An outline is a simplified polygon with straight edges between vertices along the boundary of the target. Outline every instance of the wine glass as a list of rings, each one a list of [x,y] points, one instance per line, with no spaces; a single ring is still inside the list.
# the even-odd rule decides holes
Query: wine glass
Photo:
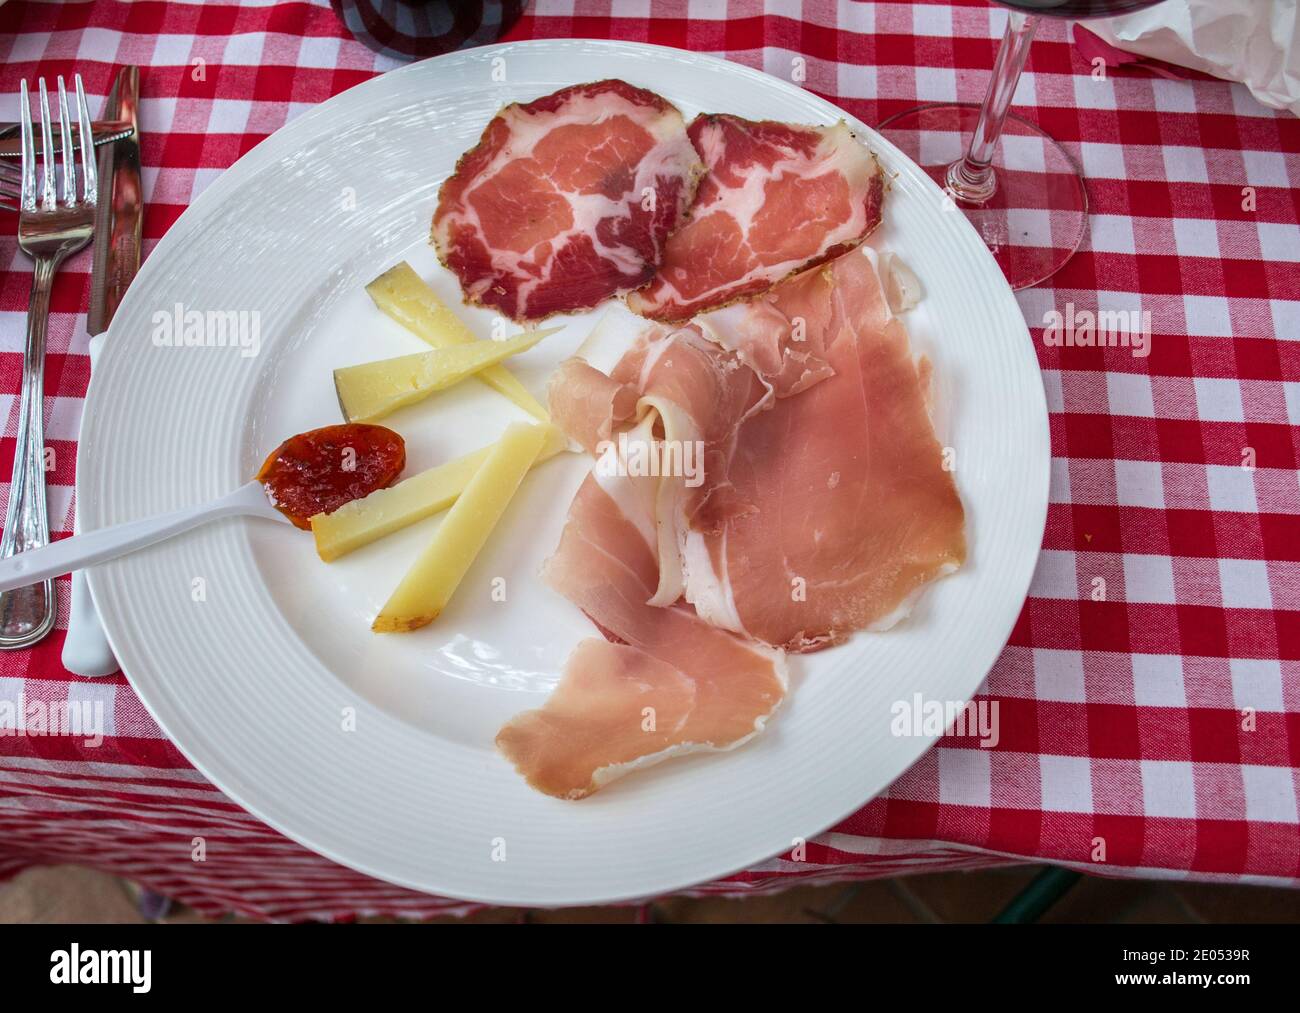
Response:
[[[376,52],[401,60],[419,59],[439,55],[459,49],[489,44],[497,41],[519,20],[528,0],[330,0],[335,13],[354,37]]]
[[[1037,125],[1008,111],[1035,31],[1042,16],[1078,19],[1115,16],[1152,6],[1162,0],[992,0],[1012,9],[983,103],[931,103],[888,117],[876,128],[930,174],[977,229],[1015,290],[1034,286],[1057,272],[1081,245],[1087,226],[1087,196],[1080,170],[1069,154]]]

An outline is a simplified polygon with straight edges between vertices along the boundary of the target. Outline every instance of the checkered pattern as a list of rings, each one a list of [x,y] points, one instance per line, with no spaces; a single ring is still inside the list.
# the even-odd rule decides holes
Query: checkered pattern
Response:
[[[1051,412],[1053,459],[1050,509],[1042,557],[1024,610],[979,699],[999,705],[1000,740],[994,749],[950,735],[877,799],[805,848],[700,890],[732,893],[813,881],[1046,860],[1101,874],[1296,884],[1300,879],[1300,428],[1300,122],[1256,104],[1245,88],[1177,70],[1171,80],[1139,66],[1112,70],[1100,81],[1070,43],[1066,24],[1047,21],[1034,45],[1017,104],[1075,153],[1085,170],[1093,211],[1089,244],[1048,285],[1019,295],[1036,338],[1049,310],[1148,310],[1153,351],[1037,345]],[[195,773],[153,724],[124,680],[76,681],[60,667],[64,602],[57,632],[31,652],[0,655],[0,701],[102,701],[109,719],[107,743],[92,749],[71,738],[0,736],[0,875],[34,862],[76,861],[114,870],[208,910],[284,919],[378,913],[425,915],[462,907],[381,884],[316,857],[256,822]],[[324,1],[30,4],[12,0],[0,11],[0,118],[15,118],[19,78],[81,71],[92,96],[103,97],[119,63],[142,65],[146,242],[156,241],[197,194],[236,158],[296,114],[389,66],[345,34]],[[510,38],[577,36],[640,40],[721,55],[789,79],[798,59],[807,85],[870,124],[921,101],[979,99],[1006,13],[986,3],[862,3],[780,0],[536,0]],[[46,392],[49,440],[57,455],[49,498],[55,528],[69,530],[77,428],[88,375],[83,311],[88,290],[88,252],[62,270],[54,291]],[[0,476],[11,468],[29,267],[12,242],[13,221],[0,216]],[[206,861],[193,861],[193,838],[206,838]]]

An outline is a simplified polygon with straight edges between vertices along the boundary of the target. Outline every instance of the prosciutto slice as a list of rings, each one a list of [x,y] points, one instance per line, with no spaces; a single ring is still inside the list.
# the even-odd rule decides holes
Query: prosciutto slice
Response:
[[[651,503],[644,527],[658,554],[658,582],[650,604],[672,605],[685,589],[686,534],[692,525],[713,529],[728,515],[753,508],[735,497],[727,475],[735,437],[742,420],[764,408],[771,395],[771,387],[736,354],[707,339],[698,327],[673,328],[651,325],[607,375],[578,358],[563,362],[548,389],[551,417],[572,438],[598,457],[597,472],[615,468],[637,479],[638,496]],[[620,422],[636,422],[616,435],[612,430]]]
[[[611,639],[584,639],[568,659],[560,683],[542,708],[519,715],[501,729],[495,743],[535,789],[565,799],[580,799],[624,773],[691,751],[734,749],[757,734],[786,694],[787,678],[782,654],[708,624],[684,606],[661,608],[645,604],[659,582],[655,546],[637,520],[646,503],[633,488],[636,480],[616,479],[604,486],[594,474],[586,479],[574,500],[558,550],[546,564],[543,578],[585,612]]]
[[[792,396],[835,374],[824,347],[831,325],[832,307],[815,272],[810,271],[787,280],[772,290],[749,301],[735,304],[700,315],[695,322],[700,331],[722,347],[732,352],[762,378],[777,398]]]
[[[638,393],[634,386],[617,381],[580,358],[575,357],[563,361],[553,374],[548,384],[548,400],[552,422],[590,454],[596,455],[601,444],[611,439],[615,424],[630,420],[637,409]]]
[[[843,121],[831,127],[800,126],[713,114],[697,116],[689,128],[690,138],[708,170],[700,184],[689,222],[669,238],[661,267],[648,286],[628,296],[628,307],[652,320],[677,321],[764,291],[790,275],[835,257],[862,242],[881,222],[885,178],[874,155],[857,141]]]
[[[702,441],[704,468],[698,487],[670,474],[659,478],[652,496],[660,579],[650,604],[670,605],[682,597],[709,623],[797,653],[831,645],[862,629],[885,629],[904,616],[928,582],[957,568],[965,557],[963,508],[929,418],[929,362],[914,361],[905,329],[890,309],[874,252],[863,248],[784,282],[755,300],[702,315],[688,328],[650,327],[607,377],[626,405],[633,389],[639,394],[635,416],[643,426],[653,411],[655,439]],[[574,388],[558,385],[551,392],[552,413],[572,416]]]
[[[810,333],[832,375],[742,421],[727,471],[734,495],[754,508],[731,516],[716,530],[692,532],[685,595],[704,616],[763,642],[797,652],[827,647],[862,629],[885,629],[903,617],[927,583],[957,568],[965,560],[964,511],[929,416],[929,363],[914,361],[904,326],[890,311],[871,251],[858,251],[781,286],[753,310],[766,328],[778,315],[809,320]],[[752,321],[739,317],[711,322],[726,342],[744,347],[753,338]]]
[[[467,302],[492,307],[516,321],[538,320],[554,313],[577,311],[646,284],[660,263],[667,238],[683,219],[703,170],[677,109],[658,95],[615,79],[566,88],[526,104],[510,104],[489,122],[477,146],[465,154],[440,191],[431,237],[442,263],[459,278]]]

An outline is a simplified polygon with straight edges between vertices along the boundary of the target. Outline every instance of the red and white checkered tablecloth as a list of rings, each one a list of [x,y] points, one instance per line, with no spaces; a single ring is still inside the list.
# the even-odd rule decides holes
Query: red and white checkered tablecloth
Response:
[[[1051,412],[1052,482],[1046,538],[1028,602],[980,697],[999,702],[1002,735],[995,749],[948,737],[881,796],[808,846],[804,862],[781,856],[700,890],[739,893],[807,882],[1031,861],[1063,862],[1100,875],[1300,884],[1300,202],[1300,121],[1259,105],[1243,87],[1188,73],[1172,81],[1137,66],[1096,79],[1062,22],[1045,22],[1018,92],[1018,107],[1065,144],[1085,168],[1093,211],[1088,245],[1048,284],[1018,296],[1036,339],[1051,309],[1149,310],[1154,334],[1149,359],[1123,348],[1037,347]],[[197,774],[151,721],[123,677],[83,682],[60,667],[67,585],[60,580],[60,628],[33,651],[0,654],[0,702],[104,701],[109,737],[96,749],[68,737],[0,734],[0,877],[35,863],[76,862],[112,870],[211,913],[231,910],[262,919],[335,918],[370,912],[422,916],[466,907],[387,885],[326,861],[266,828]],[[16,119],[19,79],[82,72],[96,110],[120,64],[141,65],[146,247],[159,238],[196,195],[237,158],[295,114],[391,66],[346,35],[325,1],[10,3],[0,8],[0,119]],[[1007,13],[987,3],[853,3],[828,0],[535,0],[508,39],[575,36],[640,40],[723,56],[788,78],[794,57],[806,59],[806,85],[870,124],[924,100],[980,99]],[[54,289],[46,383],[47,434],[57,456],[49,496],[53,527],[70,531],[76,436],[88,376],[86,322],[90,252],[63,269]],[[0,213],[0,478],[11,470],[29,267],[13,241],[14,217]],[[191,840],[207,839],[206,861],[192,861]]]

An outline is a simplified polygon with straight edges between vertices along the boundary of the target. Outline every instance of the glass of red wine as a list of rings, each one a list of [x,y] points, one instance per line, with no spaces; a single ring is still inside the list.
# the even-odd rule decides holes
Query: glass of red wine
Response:
[[[401,60],[423,59],[456,50],[495,43],[517,22],[527,5],[527,0],[331,0],[331,6],[352,35],[376,52]]]
[[[992,0],[1012,9],[983,104],[935,102],[888,117],[877,128],[930,174],[976,228],[1015,290],[1031,287],[1051,276],[1070,259],[1082,242],[1087,228],[1087,196],[1080,170],[1069,154],[1036,124],[1008,112],[1035,31],[1042,16],[1078,19],[1116,16],[1152,6],[1162,0]]]

